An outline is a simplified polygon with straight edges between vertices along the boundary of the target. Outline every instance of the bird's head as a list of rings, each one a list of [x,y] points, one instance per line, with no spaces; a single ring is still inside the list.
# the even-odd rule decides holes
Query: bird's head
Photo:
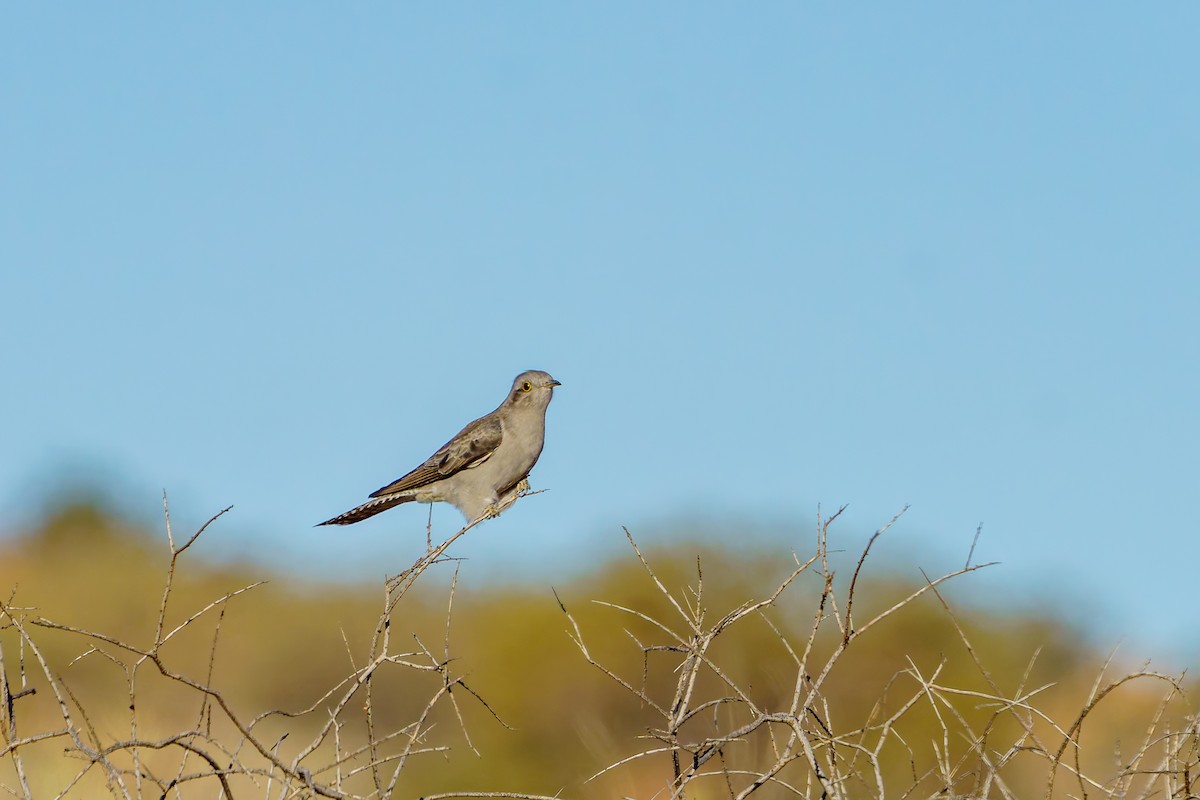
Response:
[[[554,387],[562,384],[546,372],[537,370],[531,370],[521,373],[515,379],[507,401],[514,406],[525,406],[546,407],[552,398]]]

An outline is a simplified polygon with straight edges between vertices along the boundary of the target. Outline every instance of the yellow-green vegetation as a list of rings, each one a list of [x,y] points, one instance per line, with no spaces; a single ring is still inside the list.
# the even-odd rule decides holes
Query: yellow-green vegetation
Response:
[[[318,583],[205,561],[203,535],[174,531],[170,542],[83,504],[62,509],[0,553],[1,784],[18,797],[450,797],[465,792],[570,798],[883,797],[1200,797],[1200,746],[1194,697],[1178,680],[1106,661],[1054,618],[955,607],[937,581],[914,584],[878,573],[869,556],[831,566],[820,540],[812,552],[742,552],[685,544],[630,554],[555,587],[471,586],[453,562],[430,556],[386,586]]]

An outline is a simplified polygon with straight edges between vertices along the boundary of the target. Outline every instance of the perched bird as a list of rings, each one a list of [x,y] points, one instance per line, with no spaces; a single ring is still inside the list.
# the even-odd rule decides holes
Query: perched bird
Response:
[[[416,469],[369,495],[373,499],[318,525],[345,525],[358,522],[397,505],[412,501],[427,503],[446,501],[460,510],[469,522],[498,515],[515,501],[521,492],[529,488],[527,477],[543,450],[546,412],[556,386],[562,385],[545,371],[531,370],[517,376],[508,395],[496,410],[470,423]]]

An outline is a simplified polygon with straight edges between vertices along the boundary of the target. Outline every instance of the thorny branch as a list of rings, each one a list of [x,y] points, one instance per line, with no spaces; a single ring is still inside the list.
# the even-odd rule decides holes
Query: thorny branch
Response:
[[[659,719],[645,734],[653,743],[620,756],[587,779],[591,781],[641,762],[670,758],[658,797],[682,800],[716,780],[730,798],[744,798],[767,786],[791,796],[813,798],[915,797],[1017,798],[1009,768],[1020,756],[1041,758],[1048,777],[1045,797],[1056,797],[1053,778],[1061,769],[1077,777],[1082,795],[1104,784],[1084,776],[1078,760],[1067,761],[1085,717],[1111,692],[1127,682],[1157,680],[1169,687],[1152,731],[1163,730],[1166,704],[1183,697],[1180,681],[1145,670],[1093,690],[1080,717],[1064,730],[1032,703],[1050,687],[1026,688],[1033,659],[1015,690],[1005,694],[983,664],[938,587],[949,580],[992,565],[972,563],[979,535],[977,530],[964,567],[930,580],[858,625],[852,619],[872,545],[897,522],[903,510],[872,535],[854,565],[849,585],[840,596],[827,544],[829,527],[845,508],[818,522],[816,554],[801,560],[764,594],[711,621],[703,605],[704,576],[697,564],[694,584],[679,592],[671,591],[626,529],[628,542],[667,614],[606,601],[592,601],[647,626],[663,640],[647,643],[626,630],[641,654],[642,674],[636,681],[595,653],[578,619],[556,593],[572,639],[586,661]],[[944,678],[945,659],[926,675],[911,661],[890,679],[864,720],[847,724],[843,711],[829,702],[830,681],[835,673],[854,674],[848,656],[863,636],[928,593],[945,609],[988,690],[957,688]],[[1111,786],[1124,798],[1192,797],[1200,749],[1194,720],[1187,732],[1150,735]],[[729,663],[714,655],[716,641],[746,632],[748,620],[760,620],[772,634],[779,653],[759,657],[793,665],[792,689],[782,703],[765,701]],[[942,735],[931,743],[933,760],[921,763],[905,721],[925,709]],[[813,573],[818,594],[780,608],[782,599],[802,573]],[[797,628],[795,610],[811,603],[816,610],[807,627]],[[651,654],[674,655],[661,671],[651,669]],[[762,645],[736,638],[725,644],[724,652]],[[909,763],[907,782],[897,783],[896,766],[902,758]],[[967,703],[991,709],[981,725]]]
[[[555,592],[578,652],[654,723],[587,781],[593,787],[602,776],[662,774],[654,800],[723,795],[741,800],[767,787],[781,796],[830,799],[943,797],[958,798],[1092,797],[1183,800],[1200,796],[1200,725],[1183,692],[1182,680],[1145,669],[1110,679],[1106,662],[1077,715],[1061,725],[1039,702],[1054,686],[1033,680],[1036,650],[1015,686],[1005,689],[989,670],[942,592],[941,584],[990,565],[973,563],[978,529],[963,568],[926,580],[899,600],[862,616],[871,548],[898,520],[903,511],[869,537],[846,582],[837,580],[828,530],[844,509],[818,519],[816,550],[809,558],[793,558],[780,577],[724,612],[709,611],[713,571],[696,559],[693,581],[676,591],[626,529],[628,543],[658,603],[593,601],[628,624],[589,633]],[[389,798],[399,795],[403,773],[416,759],[460,745],[477,754],[460,701],[467,697],[508,730],[499,713],[456,671],[451,632],[460,573],[451,575],[441,641],[396,629],[397,611],[420,577],[479,521],[462,528],[383,585],[382,608],[364,647],[343,634],[347,671],[303,708],[246,711],[218,682],[223,627],[263,582],[252,582],[180,614],[176,581],[183,569],[182,557],[226,508],[177,545],[164,495],[169,555],[161,598],[143,643],[44,617],[9,596],[0,607],[0,763],[12,767],[0,777],[0,787],[16,798],[40,797],[33,758],[50,747],[70,758],[54,796],[91,796],[99,785],[118,798],[202,796],[288,798]],[[879,687],[864,687],[873,701],[857,716],[831,692],[837,681],[856,680],[853,660],[863,638],[924,596],[935,599],[953,627],[978,678],[970,687],[954,679],[948,654],[931,666],[910,658]],[[1162,700],[1142,739],[1121,754],[1116,775],[1098,778],[1085,769],[1085,731],[1097,727],[1092,715],[1129,685],[1162,685]],[[127,727],[114,737],[64,672],[84,659],[101,659],[128,700]],[[178,729],[159,731],[139,711],[145,697],[165,684],[195,704]],[[749,683],[739,662],[731,658],[748,632],[756,632],[754,659],[769,660],[782,678],[769,688]],[[197,670],[181,666],[170,643],[202,636],[208,654]],[[60,667],[41,643],[46,631],[82,645],[82,652]],[[403,723],[381,711],[381,700],[400,689],[419,700]],[[543,795],[513,791],[432,793],[425,800],[476,797],[553,800]],[[631,675],[607,661],[611,645],[630,642],[641,668]],[[908,721],[924,715],[940,733],[932,741],[914,740]],[[51,725],[32,725],[31,703],[50,703],[55,710]],[[1039,790],[1022,781],[1031,760],[1045,768]],[[540,687],[527,686],[533,704]]]
[[[0,757],[10,760],[17,780],[16,795],[33,800],[25,763],[30,752],[55,742],[80,764],[57,794],[61,797],[78,789],[96,770],[112,795],[124,798],[174,795],[184,785],[213,781],[225,799],[268,788],[268,797],[314,796],[337,798],[392,795],[405,764],[414,756],[447,750],[448,746],[428,744],[435,712],[447,701],[469,749],[471,745],[459,703],[450,690],[457,686],[499,720],[486,701],[451,670],[450,625],[458,572],[451,581],[441,653],[437,657],[419,642],[414,653],[397,652],[391,638],[393,614],[405,595],[428,568],[440,561],[451,544],[480,522],[468,524],[385,585],[382,610],[364,662],[357,667],[351,652],[349,674],[300,710],[275,709],[247,715],[213,682],[220,634],[229,606],[264,583],[260,580],[222,595],[168,627],[181,557],[229,507],[206,521],[181,544],[177,544],[165,493],[163,504],[169,553],[165,581],[148,646],[141,646],[109,634],[44,618],[8,599],[0,602],[0,628],[13,630],[20,650],[19,689],[13,691],[5,649],[0,646]],[[94,725],[60,669],[52,665],[40,645],[36,629],[58,631],[87,645],[81,658],[100,656],[117,668],[129,700],[129,735],[116,738]],[[405,673],[439,675],[439,681],[416,719],[397,727],[380,727],[372,688],[386,669],[390,686]],[[146,737],[138,711],[139,698],[153,680],[162,680],[200,701],[188,727],[163,736]],[[166,645],[193,630],[202,619],[213,619],[203,677],[175,668]],[[59,722],[55,727],[33,733],[19,730],[20,699],[47,690],[57,702]],[[314,736],[289,748],[273,723],[307,717],[324,719]],[[175,753],[175,760],[147,759],[146,752]],[[28,670],[24,654],[32,656],[34,669]]]

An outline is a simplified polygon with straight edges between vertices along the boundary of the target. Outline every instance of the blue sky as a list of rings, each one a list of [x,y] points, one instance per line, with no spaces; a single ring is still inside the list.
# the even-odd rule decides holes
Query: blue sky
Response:
[[[458,550],[478,576],[510,575],[560,586],[572,570],[623,552],[622,524],[652,546],[681,521],[808,552],[816,513],[849,503],[833,543],[853,552],[904,503],[913,507],[890,533],[879,564],[909,575],[958,565],[982,521],[977,558],[1004,564],[961,585],[961,596],[1053,608],[1137,657],[1190,658],[1200,653],[1197,559],[1200,191],[1197,4],[1038,4],[372,4],[12,5],[0,12],[0,326],[6,368],[0,530],[21,530],[78,479],[101,485],[122,508],[153,522],[165,487],[177,526],[191,529],[226,504],[236,509],[206,536],[209,555],[250,556],[326,578],[377,576],[403,568],[424,547],[425,506],[407,506],[346,529],[312,528],[411,468],[469,420],[496,407],[515,373],[539,367],[561,379],[534,485],[548,490],[480,529]],[[457,529],[456,511],[436,508],[435,528]]]

